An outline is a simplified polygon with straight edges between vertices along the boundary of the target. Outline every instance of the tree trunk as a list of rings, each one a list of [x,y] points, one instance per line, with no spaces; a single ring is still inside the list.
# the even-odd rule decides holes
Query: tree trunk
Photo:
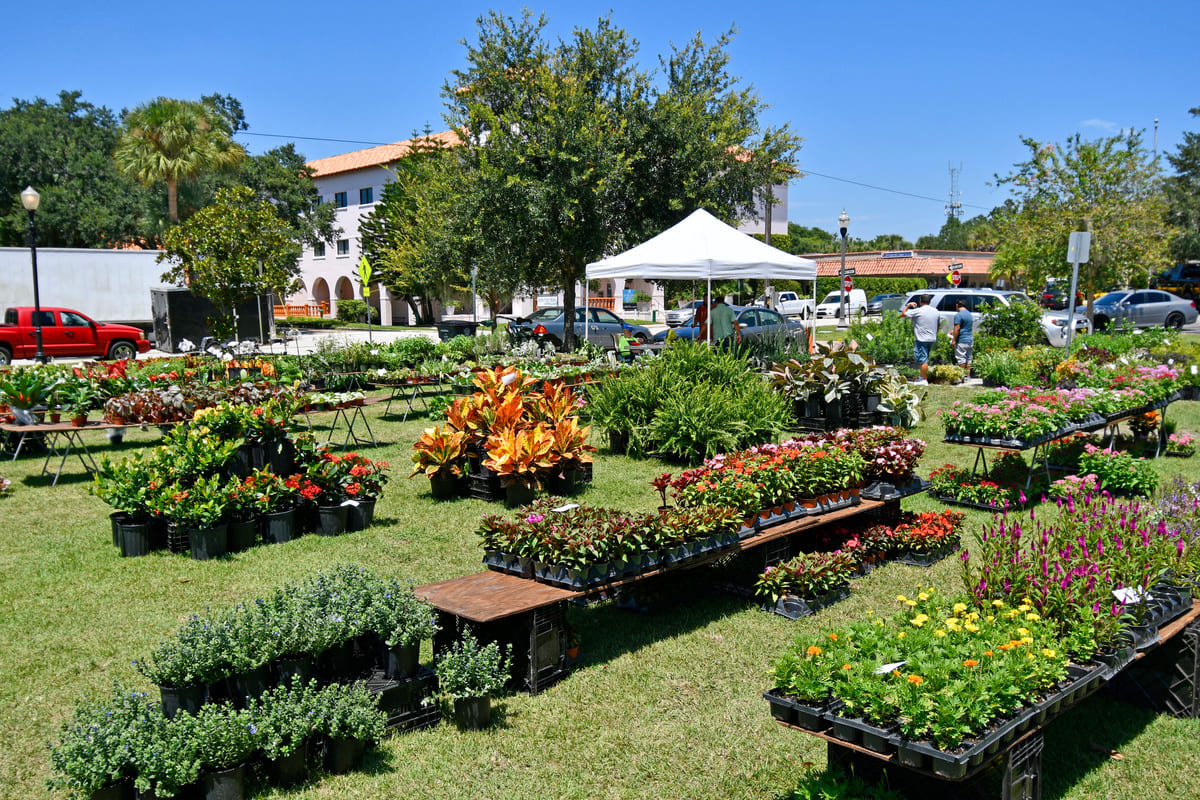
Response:
[[[563,289],[564,307],[564,332],[563,339],[565,352],[570,352],[576,349],[575,324],[575,316],[574,311],[576,303],[576,296],[575,279],[577,266],[569,265],[564,272],[564,285]]]
[[[179,219],[177,193],[177,181],[172,178],[167,179],[168,203],[168,212],[169,218],[172,223],[178,223]]]

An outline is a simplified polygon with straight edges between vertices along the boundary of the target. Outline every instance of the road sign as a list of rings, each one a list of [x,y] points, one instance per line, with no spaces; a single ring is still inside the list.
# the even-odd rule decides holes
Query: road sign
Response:
[[[840,269],[837,274],[841,277],[852,276],[856,275],[856,269],[851,267],[850,268]]]
[[[1087,263],[1089,259],[1091,232],[1070,232],[1069,239],[1068,255],[1067,259],[1068,263]]]
[[[960,285],[961,281],[961,273],[958,269],[951,271],[951,276],[950,280],[952,284],[956,287]]]
[[[849,276],[845,276],[843,279],[843,286],[844,290],[848,292],[853,289],[853,279]]]

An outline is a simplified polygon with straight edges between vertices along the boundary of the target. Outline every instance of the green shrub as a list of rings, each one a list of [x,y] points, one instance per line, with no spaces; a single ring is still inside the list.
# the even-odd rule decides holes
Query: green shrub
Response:
[[[1045,343],[1045,336],[1041,328],[1042,308],[1031,302],[1013,302],[1007,305],[992,304],[986,305],[979,328],[982,332],[1007,340],[1010,346],[1019,347]]]
[[[973,356],[972,370],[986,385],[1013,387],[1032,384],[1034,378],[1033,373],[1020,358],[1015,350],[1008,349],[993,349]]]
[[[959,383],[965,376],[965,370],[960,367],[948,364],[938,364],[930,367],[928,371],[928,379],[930,383],[945,384]]]
[[[852,321],[845,339],[858,342],[858,353],[872,357],[877,364],[899,364],[912,361],[914,338],[911,322],[899,316],[899,312],[889,311],[882,315],[880,320]]]
[[[283,320],[283,325],[291,327],[301,328],[330,329],[338,327],[342,324],[339,320],[334,319],[294,316],[296,317],[288,317]]]
[[[434,352],[436,356],[445,356],[452,360],[460,363],[473,360],[476,356],[476,336],[460,335],[447,340],[437,343]]]
[[[438,344],[426,336],[410,336],[394,340],[386,346],[386,352],[396,357],[403,366],[414,366],[424,360],[434,356]]]
[[[369,306],[365,301],[350,299],[346,300],[339,300],[337,304],[337,319],[343,322],[365,322],[369,308],[372,323],[379,323],[379,313],[377,309]]]

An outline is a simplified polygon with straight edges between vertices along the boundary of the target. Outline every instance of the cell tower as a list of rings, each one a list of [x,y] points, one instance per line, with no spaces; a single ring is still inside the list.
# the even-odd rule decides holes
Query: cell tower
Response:
[[[963,213],[958,177],[963,165],[960,162],[960,166],[956,168],[948,164],[950,175],[951,188],[949,195],[949,201],[945,207],[945,213],[948,218],[960,219]]]

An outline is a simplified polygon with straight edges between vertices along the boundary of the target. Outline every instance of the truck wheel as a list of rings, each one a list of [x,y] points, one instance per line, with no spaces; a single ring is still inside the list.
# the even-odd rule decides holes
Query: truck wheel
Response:
[[[1164,327],[1168,329],[1179,330],[1184,326],[1184,316],[1178,312],[1173,312],[1167,316]]]
[[[123,340],[111,343],[108,353],[109,360],[118,360],[135,359],[137,354],[137,348],[130,342]]]
[[[6,347],[0,346],[0,365],[9,365],[12,360],[12,355],[10,350]]]

